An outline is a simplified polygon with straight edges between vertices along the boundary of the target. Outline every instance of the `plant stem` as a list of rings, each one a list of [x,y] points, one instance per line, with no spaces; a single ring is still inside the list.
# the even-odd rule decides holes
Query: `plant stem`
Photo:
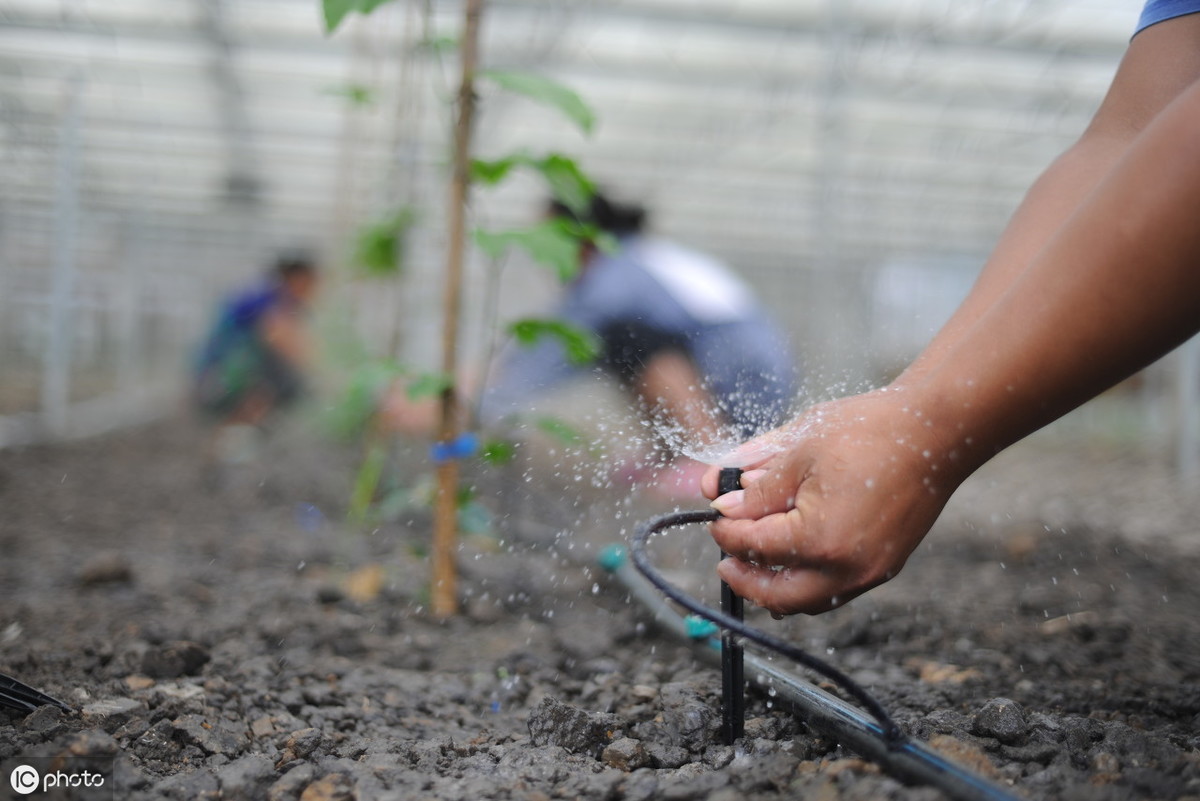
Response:
[[[484,0],[468,0],[465,9],[464,29],[461,41],[461,79],[457,102],[457,117],[454,134],[453,170],[448,214],[449,224],[443,318],[443,374],[453,377],[457,375],[457,348],[464,254],[466,205],[469,188],[470,139],[475,106],[474,81],[477,59],[479,23]],[[455,560],[457,537],[457,508],[459,469],[458,461],[450,457],[437,467],[438,486],[432,554],[431,605],[433,614],[438,617],[448,617],[457,613],[457,570]],[[440,398],[439,440],[450,443],[460,435],[459,408],[456,387],[452,384],[443,391]]]

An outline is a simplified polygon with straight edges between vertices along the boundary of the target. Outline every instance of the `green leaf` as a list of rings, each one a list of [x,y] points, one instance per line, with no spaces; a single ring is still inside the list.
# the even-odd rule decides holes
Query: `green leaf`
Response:
[[[545,220],[530,228],[494,232],[478,229],[473,234],[477,244],[491,259],[499,258],[513,246],[521,247],[537,262],[554,270],[560,281],[569,281],[578,273],[580,266],[580,242],[575,233],[580,227],[563,220]]]
[[[516,444],[508,440],[494,439],[485,441],[480,452],[480,456],[483,461],[492,465],[499,465],[509,463],[516,457]]]
[[[497,160],[489,161],[474,158],[471,163],[471,179],[476,182],[490,186],[497,184],[506,178],[513,168],[521,164],[529,163],[529,156],[522,154],[514,154]]]
[[[579,365],[587,364],[593,361],[600,355],[602,346],[598,337],[590,331],[557,319],[545,319],[527,318],[516,321],[509,326],[509,330],[522,346],[531,346],[546,338],[554,339],[562,345],[568,359],[572,364]]]
[[[371,14],[376,8],[391,0],[322,0],[323,14],[327,33],[332,34],[351,11],[357,11],[365,15]]]
[[[324,91],[327,94],[347,99],[353,105],[363,107],[373,105],[375,101],[375,91],[364,84],[348,83],[343,85],[330,87]]]
[[[327,33],[331,33],[337,28],[348,13],[356,8],[357,4],[357,0],[323,0],[323,14]]]
[[[596,190],[593,182],[584,174],[575,161],[561,154],[552,154],[535,164],[549,185],[553,195],[573,212],[581,216],[586,214]]]
[[[519,71],[493,70],[485,70],[478,73],[479,77],[488,79],[503,89],[522,95],[536,102],[556,109],[573,122],[585,133],[590,134],[595,124],[595,114],[574,91],[556,82],[537,74]]]
[[[546,182],[552,195],[578,215],[584,216],[596,191],[594,182],[587,176],[574,160],[562,154],[552,153],[543,158],[535,158],[524,152],[519,152],[494,160],[473,159],[471,166],[471,179],[486,186],[493,186],[501,182],[517,167],[527,167],[538,171]]]
[[[557,417],[547,416],[536,419],[535,424],[538,429],[552,436],[567,445],[576,445],[584,440],[583,435],[575,428]]]
[[[619,249],[619,241],[615,236],[608,232],[602,231],[592,226],[593,231],[589,238],[593,245],[600,251],[606,254],[615,254]]]
[[[437,396],[454,386],[454,381],[453,377],[441,372],[427,372],[419,374],[408,384],[407,395],[410,400],[416,400],[427,397]]]
[[[355,478],[348,510],[348,518],[353,522],[361,524],[365,522],[380,482],[387,459],[387,449],[377,444],[369,448]]]
[[[360,271],[368,276],[381,277],[392,276],[403,271],[403,257],[408,235],[415,221],[415,214],[410,208],[404,208],[387,218],[366,226],[359,231],[352,260]]]
[[[429,51],[433,53],[440,53],[458,48],[459,41],[456,37],[447,35],[440,35],[422,39],[418,44],[418,48]]]

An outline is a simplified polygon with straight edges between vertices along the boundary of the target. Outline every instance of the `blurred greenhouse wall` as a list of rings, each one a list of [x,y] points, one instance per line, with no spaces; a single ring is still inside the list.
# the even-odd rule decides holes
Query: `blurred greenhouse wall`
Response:
[[[330,272],[324,313],[345,320],[371,351],[395,353],[417,367],[436,365],[446,172],[459,2],[394,0],[324,36],[319,0],[0,0],[0,442],[93,431],[177,409],[189,356],[220,295],[254,278],[278,249],[304,247],[321,254]],[[528,100],[482,91],[476,153],[491,158],[519,149],[571,154],[616,197],[648,205],[655,230],[724,258],[752,282],[788,328],[805,365],[810,396],[824,397],[885,379],[911,357],[965,290],[1027,185],[1082,130],[1111,79],[1142,4],[1134,0],[492,0],[486,4],[482,56],[485,66],[536,71],[573,88],[597,113],[598,129],[588,137]],[[1195,426],[1195,363],[1176,355],[1102,401],[1113,411],[1084,410],[1071,424],[1174,443]],[[493,306],[502,319],[546,306],[555,290],[541,269],[514,256],[497,283],[478,254],[469,266],[464,361],[482,358]],[[397,279],[359,278],[349,266],[356,231],[403,208],[415,210]],[[474,193],[474,224],[495,227],[525,225],[539,215],[545,189],[529,176]]]

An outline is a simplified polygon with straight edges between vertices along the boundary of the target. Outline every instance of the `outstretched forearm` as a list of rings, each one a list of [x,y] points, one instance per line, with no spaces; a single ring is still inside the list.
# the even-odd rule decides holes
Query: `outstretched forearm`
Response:
[[[949,349],[1007,292],[1072,213],[1084,200],[1125,151],[1133,137],[1108,133],[1097,135],[1086,135],[1052,164],[1030,188],[975,282],[969,294],[922,352],[897,380],[899,386],[919,381],[938,365]]]
[[[936,366],[949,348],[1007,292],[1124,155],[1139,134],[1200,76],[1200,49],[1194,45],[1200,35],[1200,14],[1153,26],[1134,38],[1098,111],[1080,139],[1045,170],[1029,190],[996,245],[968,297],[900,379],[901,384],[920,378]]]
[[[976,320],[959,319],[955,338],[943,340],[901,384],[927,413],[939,436],[970,468],[1149,363],[1186,339],[1200,327],[1200,133],[1200,81],[1180,95],[1132,142],[1125,154],[1007,287],[1002,287]]]

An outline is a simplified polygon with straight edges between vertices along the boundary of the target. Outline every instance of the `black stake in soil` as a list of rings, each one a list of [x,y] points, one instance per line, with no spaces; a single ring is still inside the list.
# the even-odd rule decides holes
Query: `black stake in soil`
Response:
[[[744,735],[744,650],[731,630],[725,629],[722,634],[723,730],[726,745],[732,745]],[[734,593],[727,583],[721,581],[721,610],[740,622],[744,619],[743,599]],[[733,467],[720,469],[718,491],[720,495],[741,489],[742,468]],[[722,551],[721,559],[727,555]]]

